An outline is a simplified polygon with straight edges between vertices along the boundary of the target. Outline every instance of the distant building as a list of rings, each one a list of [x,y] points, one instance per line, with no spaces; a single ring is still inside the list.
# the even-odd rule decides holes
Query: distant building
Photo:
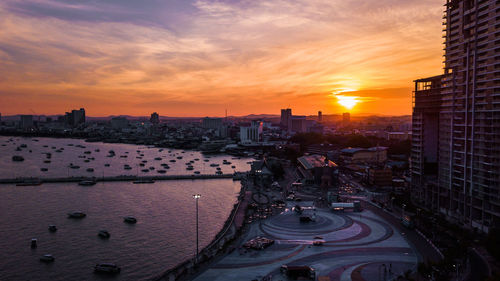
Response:
[[[291,130],[296,133],[303,133],[307,132],[308,125],[307,123],[306,116],[292,116],[291,121],[291,126],[292,124]]]
[[[156,112],[154,112],[151,114],[150,121],[153,124],[158,124],[160,123],[159,114]]]
[[[322,122],[322,111],[318,111],[318,115],[317,120],[318,122]]]
[[[111,127],[114,129],[119,130],[127,128],[129,125],[129,121],[124,117],[115,117],[110,120]]]
[[[292,127],[292,110],[289,108],[285,109],[281,109],[281,116],[280,123],[281,127],[287,129],[287,130],[290,134]]]
[[[244,144],[249,143],[260,142],[263,130],[263,122],[261,121],[252,121],[252,122],[250,126],[241,126],[240,129],[240,142]]]
[[[387,147],[374,147],[370,148],[350,148],[342,149],[340,157],[344,162],[348,164],[355,163],[384,163],[387,159]]]
[[[34,115],[21,115],[20,117],[20,121],[19,125],[21,129],[30,129],[34,127],[33,116]]]
[[[65,116],[66,120],[66,124],[72,127],[76,127],[81,124],[84,124],[86,120],[85,111],[85,109],[83,108],[78,109],[80,110],[73,110],[70,112],[66,112]]]
[[[202,127],[205,129],[209,129],[218,130],[222,125],[223,119],[221,118],[212,118],[206,117],[202,119]]]
[[[308,132],[323,134],[324,130],[324,126],[322,124],[318,124],[316,123],[314,124],[309,127],[308,128]]]
[[[347,127],[351,122],[351,114],[349,112],[345,112],[343,113],[342,114],[342,126]]]

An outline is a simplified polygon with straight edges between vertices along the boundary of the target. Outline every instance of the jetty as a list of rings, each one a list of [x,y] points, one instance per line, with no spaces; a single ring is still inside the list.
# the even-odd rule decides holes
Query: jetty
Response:
[[[207,179],[217,179],[232,178],[236,180],[240,178],[239,174],[202,174],[180,175],[167,175],[145,176],[122,175],[118,176],[100,177],[86,177],[82,176],[64,177],[52,177],[54,178],[46,177],[39,178],[29,177],[23,177],[7,179],[0,179],[0,184],[15,184],[36,182],[39,183],[59,183],[78,182],[91,180],[97,182],[108,182],[125,181],[148,180],[160,181],[165,180],[184,180]]]

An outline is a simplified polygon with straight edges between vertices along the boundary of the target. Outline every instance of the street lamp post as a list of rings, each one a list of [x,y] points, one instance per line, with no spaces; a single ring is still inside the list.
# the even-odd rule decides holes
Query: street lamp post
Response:
[[[196,252],[195,263],[199,262],[198,261],[199,245],[199,235],[198,218],[198,200],[201,196],[200,194],[197,194],[193,195],[193,197],[196,201]]]

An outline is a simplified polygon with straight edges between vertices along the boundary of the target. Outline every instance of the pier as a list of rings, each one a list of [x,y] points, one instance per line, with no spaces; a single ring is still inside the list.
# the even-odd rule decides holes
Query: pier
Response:
[[[104,177],[68,177],[46,178],[20,178],[4,179],[0,179],[0,184],[8,184],[31,183],[59,183],[78,182],[86,180],[91,180],[97,182],[131,181],[142,180],[183,180],[206,179],[219,179],[228,178],[239,179],[235,174],[193,174],[191,175],[168,175],[146,176],[139,176],[127,175]]]

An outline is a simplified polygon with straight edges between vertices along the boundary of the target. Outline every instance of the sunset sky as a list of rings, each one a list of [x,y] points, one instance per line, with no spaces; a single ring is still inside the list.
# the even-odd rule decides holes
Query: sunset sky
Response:
[[[0,5],[0,111],[1,115],[26,114],[60,114],[71,109],[85,107],[88,116],[102,116],[115,114],[148,115],[155,110],[165,116],[222,116],[226,107],[230,115],[262,114],[279,114],[279,108],[291,107],[294,114],[314,114],[320,109],[325,114],[337,114],[347,110],[338,104],[335,95],[354,96],[359,102],[350,112],[392,115],[410,114],[412,81],[419,78],[436,75],[442,72],[442,23],[443,0],[246,0],[239,1],[143,0],[86,1],[82,0],[1,0]]]

